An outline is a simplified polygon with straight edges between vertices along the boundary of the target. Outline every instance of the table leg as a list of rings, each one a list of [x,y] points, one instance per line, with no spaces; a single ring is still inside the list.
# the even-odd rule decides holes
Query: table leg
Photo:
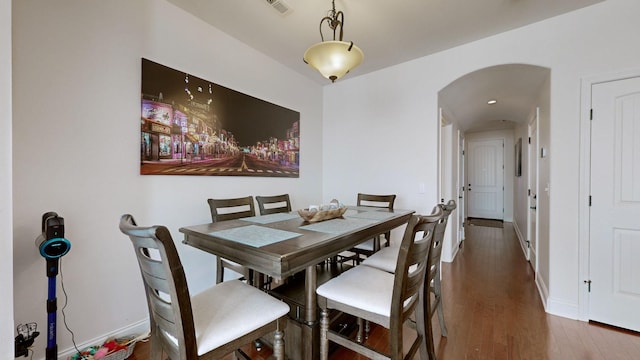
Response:
[[[303,326],[302,334],[303,346],[303,359],[318,359],[319,357],[318,341],[314,335],[317,334],[317,301],[316,294],[317,280],[316,265],[308,266],[305,272],[305,297],[304,322],[306,326]]]

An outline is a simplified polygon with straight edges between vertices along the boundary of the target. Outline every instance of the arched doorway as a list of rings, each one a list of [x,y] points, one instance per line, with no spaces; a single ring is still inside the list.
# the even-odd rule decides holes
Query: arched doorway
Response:
[[[458,218],[452,225],[443,249],[443,261],[452,261],[464,234],[464,220],[472,209],[483,208],[486,204],[473,203],[483,199],[500,212],[500,216],[487,215],[513,224],[526,257],[530,247],[537,244],[536,239],[529,239],[529,234],[536,234],[537,239],[548,238],[538,232],[527,231],[533,222],[530,219],[531,194],[538,194],[537,189],[531,189],[530,172],[530,159],[538,161],[539,150],[529,144],[530,124],[540,109],[548,115],[549,103],[550,69],[528,64],[503,64],[480,69],[466,74],[451,82],[438,93],[438,102],[440,110],[440,175],[439,194],[441,199],[456,199],[462,204]],[[482,180],[488,182],[495,181],[492,191],[501,191],[492,198],[485,193],[480,196],[469,196],[474,191],[479,191]],[[491,162],[487,155],[473,157],[474,143],[491,144]],[[548,207],[538,210],[538,217],[543,213],[548,217]],[[549,116],[540,120],[548,124]],[[537,208],[545,205],[538,200]]]

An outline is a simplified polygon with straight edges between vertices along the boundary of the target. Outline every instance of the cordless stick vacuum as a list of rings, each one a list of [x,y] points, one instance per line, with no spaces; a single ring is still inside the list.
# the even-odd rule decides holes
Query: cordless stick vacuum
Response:
[[[59,262],[59,258],[67,254],[71,247],[71,243],[64,236],[64,219],[54,212],[48,212],[42,215],[42,233],[36,239],[36,247],[39,249],[40,255],[46,259],[46,272],[48,279],[48,297],[46,306],[48,315],[47,331],[47,337],[46,360],[57,360],[56,326],[57,320],[56,277],[58,273]]]

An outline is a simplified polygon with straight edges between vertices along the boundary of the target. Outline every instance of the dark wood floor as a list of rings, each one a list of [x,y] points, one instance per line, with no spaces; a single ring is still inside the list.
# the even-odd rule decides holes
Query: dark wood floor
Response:
[[[469,225],[463,246],[453,263],[442,263],[443,295],[448,333],[448,338],[441,337],[436,316],[433,322],[438,359],[445,360],[478,359],[587,360],[623,360],[640,359],[640,335],[596,325],[555,316],[545,313],[534,282],[534,273],[524,258],[510,223],[505,223],[504,229]],[[373,326],[368,342],[377,348],[383,349],[389,345],[385,340],[386,329]],[[148,343],[139,343],[130,360],[148,360]],[[331,356],[332,360],[367,359],[341,348]],[[271,352],[267,348],[258,353],[254,349],[246,348],[252,359],[267,359]],[[411,337],[413,330],[407,328],[405,332]]]

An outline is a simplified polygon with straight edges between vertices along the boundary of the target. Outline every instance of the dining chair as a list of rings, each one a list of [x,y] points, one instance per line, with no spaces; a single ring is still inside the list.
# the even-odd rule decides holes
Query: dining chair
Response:
[[[441,261],[442,247],[444,240],[444,236],[450,215],[457,206],[455,200],[450,200],[445,204],[439,204],[436,206],[442,210],[443,216],[438,222],[435,227],[432,245],[432,249],[429,256],[427,273],[425,277],[425,290],[424,294],[425,300],[425,307],[424,312],[427,317],[427,346],[430,358],[435,360],[436,358],[432,327],[431,326],[431,319],[437,311],[442,336],[447,337],[447,330],[444,315],[442,299],[441,282]],[[363,261],[361,265],[377,268],[392,273],[395,271],[396,264],[398,260],[399,247],[388,247],[374,254]],[[433,301],[430,295],[433,294]]]
[[[291,206],[289,194],[280,194],[282,195],[266,196],[256,196],[256,202],[258,203],[258,207],[260,215],[265,215],[277,213],[288,213],[292,211]],[[265,276],[264,281],[264,286],[268,289],[273,285],[274,281],[273,277]]]
[[[318,302],[320,309],[320,360],[328,360],[329,340],[372,359],[412,359],[418,351],[424,360],[427,356],[424,308],[422,292],[435,225],[442,215],[442,209],[436,208],[434,213],[425,216],[412,215],[406,227],[399,249],[395,272],[391,273],[368,266],[355,266],[317,288]],[[370,322],[378,324],[388,329],[389,353],[369,346],[366,342],[360,343],[351,336],[343,335],[329,328],[330,311],[342,312]],[[403,338],[403,326],[413,315],[416,320],[416,336],[409,349],[405,353]]]
[[[283,331],[286,326],[289,306],[258,289],[237,280],[230,281],[212,286],[193,296],[190,295],[184,269],[169,230],[164,226],[139,227],[131,215],[126,214],[121,217],[119,227],[122,232],[130,238],[137,258],[142,277],[146,295],[150,321],[150,344],[149,359],[154,360],[162,360],[166,358],[174,360],[191,360],[218,359],[230,353],[238,353],[247,358],[240,348],[260,337],[274,334],[273,352],[276,359],[285,360]]]
[[[260,215],[264,215],[276,213],[287,213],[292,211],[291,206],[289,194],[281,194],[283,195],[265,196],[256,196],[256,202],[257,200]]]
[[[255,216],[255,210],[253,196],[246,196],[248,197],[221,199],[207,199],[209,205],[211,214],[212,222],[216,222],[243,218]],[[216,283],[220,283],[224,281],[224,272],[225,268],[229,269],[239,274],[250,284],[254,284],[253,271],[246,267],[230,260],[216,256]]]
[[[370,256],[381,249],[381,246],[388,247],[390,243],[390,231],[383,234],[385,240],[384,245],[380,243],[380,235],[377,236],[362,243],[357,245],[348,251],[355,253],[355,259],[356,265],[360,263],[364,257]],[[386,195],[381,195],[358,193],[357,196],[357,207],[368,207],[393,210],[396,194]]]

